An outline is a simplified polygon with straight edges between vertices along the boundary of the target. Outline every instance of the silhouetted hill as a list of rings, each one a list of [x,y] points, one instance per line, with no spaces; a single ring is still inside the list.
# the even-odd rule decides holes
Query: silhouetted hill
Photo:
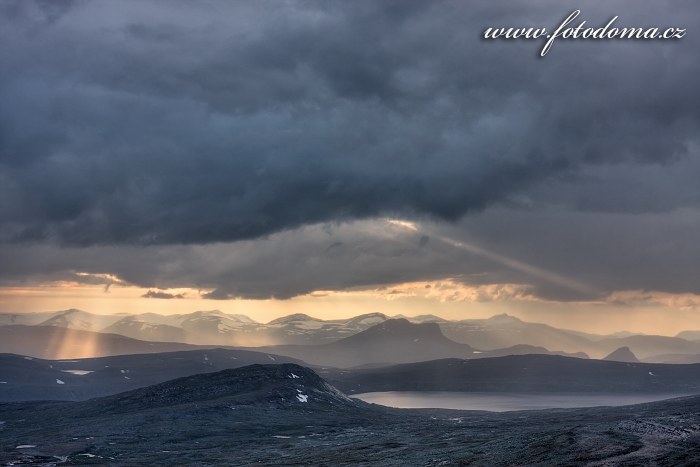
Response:
[[[512,356],[467,360],[448,359],[350,371],[324,370],[321,375],[347,393],[383,391],[455,391],[478,392],[626,392],[688,394],[700,392],[700,365],[675,365],[615,362],[598,360],[590,360],[548,355],[517,355]]]
[[[691,341],[696,341],[700,340],[700,330],[687,330],[681,332],[676,335],[676,337]]]
[[[376,325],[366,330],[341,340],[324,345],[308,346],[276,346],[264,347],[267,351],[300,359],[308,363],[322,366],[349,367],[377,363],[396,363],[429,360],[448,356],[469,357],[475,355],[475,350],[468,345],[457,343],[446,338],[436,323],[412,323],[404,319],[392,319]]]
[[[295,364],[254,365],[205,374],[199,374],[176,379],[152,386],[102,398],[94,402],[88,402],[83,407],[88,411],[90,406],[96,407],[101,413],[111,413],[136,412],[161,407],[170,407],[215,400],[237,405],[264,405],[267,409],[271,405],[282,408],[296,408],[300,406],[304,409],[333,408],[355,408],[361,405],[327,383],[313,371],[305,367]]]
[[[589,352],[595,349],[590,340],[565,330],[558,329],[545,324],[525,322],[515,317],[505,314],[500,314],[487,319],[472,319],[468,320],[440,322],[441,327],[445,336],[455,341],[468,344],[483,350],[492,350],[520,345],[528,345],[569,352]]]
[[[433,322],[413,323],[405,319],[390,319],[349,337],[325,345],[305,346],[274,346],[255,348],[293,357],[314,365],[347,368],[415,362],[454,357],[461,358],[483,358],[503,355],[537,353],[552,354],[549,350],[539,347],[522,345],[490,351],[477,350],[466,344],[455,342],[444,336],[439,325]],[[569,356],[588,358],[583,353]]]
[[[255,364],[282,363],[302,363],[297,360],[287,357],[251,351],[222,349],[200,350],[150,354],[125,355],[75,360],[48,360],[5,354],[0,355],[0,401],[51,400],[80,400],[109,395],[155,384],[190,375],[208,373]]]
[[[689,364],[700,363],[700,354],[666,354],[662,355],[657,355],[645,358],[643,362],[650,363],[655,363],[678,364]]]
[[[665,354],[696,354],[700,353],[700,342],[694,341],[690,341],[676,337],[645,335],[636,335],[622,338],[610,338],[601,340],[595,343],[599,351],[605,355],[621,347],[628,347],[639,359],[644,360],[649,357]]]
[[[602,358],[621,347],[628,347],[640,359],[663,354],[700,354],[700,342],[693,342],[676,337],[645,335],[632,335],[620,337],[600,336],[559,329],[545,324],[525,322],[515,317],[504,314],[485,319],[439,322],[446,337],[458,342],[466,343],[482,350],[493,350],[522,344],[570,353],[583,352],[594,358]],[[684,337],[689,335],[681,333]]]
[[[612,361],[634,363],[638,363],[639,361],[631,350],[627,347],[622,347],[612,352],[602,360]]]
[[[543,347],[539,346],[526,345],[520,344],[521,345],[516,345],[502,349],[498,349],[482,352],[475,357],[486,358],[513,355],[525,355],[534,354],[557,355],[586,359],[589,358],[587,354],[583,352],[570,353],[561,351],[551,351]]]
[[[55,326],[40,326],[8,325],[0,327],[0,353],[11,353],[51,359],[66,359],[99,356],[133,354],[164,352],[210,348],[215,346],[200,346],[181,343],[163,342],[151,342],[138,340],[119,335],[72,329]]]

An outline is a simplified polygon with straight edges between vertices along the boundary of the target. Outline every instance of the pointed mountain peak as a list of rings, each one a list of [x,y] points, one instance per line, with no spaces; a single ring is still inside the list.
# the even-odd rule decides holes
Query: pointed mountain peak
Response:
[[[610,361],[624,362],[631,363],[638,363],[639,361],[629,347],[625,346],[617,349],[604,358],[603,360]]]

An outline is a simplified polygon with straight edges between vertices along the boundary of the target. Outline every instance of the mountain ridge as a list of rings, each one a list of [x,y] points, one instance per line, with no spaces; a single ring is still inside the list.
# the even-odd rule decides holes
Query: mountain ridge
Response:
[[[170,380],[157,384],[101,398],[92,403],[99,406],[102,413],[112,413],[136,412],[161,407],[169,407],[207,401],[222,400],[228,404],[247,405],[273,404],[282,408],[310,407],[317,408],[321,405],[327,405],[335,407],[357,408],[359,404],[325,381],[310,368],[291,363],[282,364],[256,364],[209,373],[186,376]]]
[[[0,325],[50,325],[56,327],[118,334],[135,339],[157,342],[179,342],[188,344],[247,347],[278,345],[315,345],[338,341],[393,318],[381,313],[371,312],[349,318],[326,320],[299,313],[274,319],[267,323],[260,323],[244,315],[226,313],[219,310],[206,310],[183,314],[161,315],[153,313],[98,315],[81,310],[71,309],[62,311],[19,314],[5,313],[0,315]],[[451,340],[484,351],[493,351],[525,345],[535,350],[543,348],[566,354],[584,353],[595,358],[603,358],[620,347],[628,347],[640,359],[679,361],[677,355],[700,355],[700,342],[676,337],[617,333],[613,335],[596,335],[561,329],[542,323],[530,323],[508,314],[503,313],[484,319],[447,320],[434,315],[421,315],[406,319],[415,323],[437,323],[445,336]],[[678,335],[693,337],[692,330]]]
[[[289,357],[245,350],[212,348],[207,349],[145,354],[136,354],[69,360],[49,360],[13,354],[0,354],[0,401],[55,400],[76,401],[105,396],[196,374],[203,374],[255,364],[281,364],[286,363],[303,364],[303,362]]]
[[[313,365],[346,368],[391,363],[396,364],[432,360],[451,357],[468,358],[483,358],[511,353],[554,353],[544,348],[525,345],[514,346],[509,349],[499,349],[491,351],[480,351],[467,344],[456,342],[446,337],[437,323],[413,323],[403,318],[390,319],[351,336],[327,344],[317,345],[286,345],[257,347],[270,352],[297,358]],[[580,357],[587,358],[586,354],[576,354]]]
[[[346,371],[329,369],[320,371],[322,375],[335,386],[349,394],[383,391],[428,391],[542,393],[587,393],[591,392],[614,393],[658,393],[682,395],[700,393],[700,364],[682,365],[639,363],[635,364],[591,359],[582,359],[553,355],[540,355],[530,354],[478,359],[462,359],[452,358]]]

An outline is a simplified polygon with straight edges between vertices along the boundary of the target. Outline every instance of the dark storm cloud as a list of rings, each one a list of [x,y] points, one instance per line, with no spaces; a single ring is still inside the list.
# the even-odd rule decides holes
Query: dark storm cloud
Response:
[[[288,298],[318,290],[334,290],[432,278],[437,279],[453,273],[465,274],[471,271],[481,271],[490,263],[483,261],[469,261],[468,269],[459,264],[465,260],[443,245],[419,247],[419,236],[381,221],[363,221],[349,224],[308,226],[298,230],[275,234],[264,240],[241,241],[229,244],[153,246],[147,247],[127,245],[59,248],[53,245],[0,245],[0,254],[6,266],[0,269],[0,285],[11,285],[19,281],[29,283],[52,280],[70,280],[91,284],[105,272],[110,272],[124,282],[151,289],[190,287],[202,290],[203,297],[212,299],[251,298]]]
[[[538,210],[490,208],[482,213],[467,217],[457,224],[423,223],[414,231],[379,220],[305,227],[272,235],[264,239],[203,245],[60,247],[52,245],[0,245],[0,286],[67,280],[93,284],[128,283],[152,290],[187,287],[201,290],[204,298],[224,300],[238,298],[262,299],[291,297],[319,290],[343,290],[380,287],[389,284],[450,278],[469,285],[518,284],[529,286],[535,296],[555,300],[598,300],[617,290],[651,290],[673,293],[700,293],[697,270],[700,259],[697,240],[700,236],[700,210],[682,209],[671,212],[625,213],[570,212],[556,207]],[[474,246],[547,272],[548,276],[536,275],[485,256],[452,246],[444,238]],[[556,278],[579,283],[586,287],[568,287]],[[431,240],[421,245],[428,234]]]
[[[394,214],[452,220],[494,204],[524,197],[539,203],[542,183],[564,184],[595,166],[677,163],[692,157],[700,122],[700,93],[696,93],[698,39],[691,33],[698,25],[698,9],[692,1],[628,2],[581,2],[582,16],[596,25],[616,14],[628,25],[686,26],[691,32],[681,42],[559,42],[544,59],[537,59],[538,42],[481,42],[478,34],[487,26],[528,25],[554,27],[569,10],[559,2],[307,2],[75,2],[58,9],[53,2],[3,2],[0,17],[0,240],[7,242],[53,240],[63,245],[204,243],[254,238],[311,223]],[[631,198],[617,203],[615,188],[605,184],[596,191],[618,211],[674,208],[698,202],[662,189],[663,198],[650,207]],[[581,194],[565,190],[569,206],[594,210],[601,202],[586,203]],[[674,187],[674,179],[663,179],[664,187]]]
[[[166,292],[154,290],[147,290],[149,291],[142,295],[143,298],[167,299],[181,299],[185,298],[185,294],[174,294]]]
[[[387,1],[370,2],[312,1],[284,2],[128,2],[1,2],[0,18],[0,286],[64,280],[107,285],[125,283],[143,286],[150,298],[175,298],[163,289],[187,287],[201,290],[205,299],[287,298],[317,290],[340,290],[450,277],[468,284],[525,284],[539,297],[561,300],[598,299],[613,291],[637,289],[700,294],[697,278],[700,192],[700,95],[697,91],[700,9],[693,1],[581,2],[582,18],[596,26],[619,14],[621,25],[679,26],[689,30],[683,41],[559,41],[543,60],[539,58],[540,42],[479,40],[480,31],[489,26],[555,26],[571,9],[560,2],[536,0],[527,2]],[[546,272],[538,275],[450,245],[443,237],[475,246]],[[383,215],[418,220],[422,229],[414,232],[375,219]]]

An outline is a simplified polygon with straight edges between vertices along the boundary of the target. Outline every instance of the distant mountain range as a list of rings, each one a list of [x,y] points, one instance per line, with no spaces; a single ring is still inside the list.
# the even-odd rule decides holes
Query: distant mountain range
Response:
[[[412,323],[404,319],[391,319],[347,337],[327,344],[267,346],[253,347],[247,350],[282,355],[320,366],[350,367],[364,365],[392,364],[453,357],[468,358],[480,358],[516,354],[560,354],[588,358],[584,353],[568,354],[560,352],[551,352],[545,348],[523,345],[488,351],[479,351],[465,344],[461,344],[446,338],[437,323]],[[42,325],[29,326],[23,325],[0,326],[0,352],[17,354],[46,359],[68,359],[200,349],[212,349],[218,344],[198,345],[171,342],[152,342],[134,339],[120,335]]]
[[[482,358],[516,354],[561,353],[551,352],[545,348],[526,345],[519,345],[503,349],[480,351],[466,344],[459,343],[449,339],[444,335],[437,322],[414,323],[401,318],[387,320],[368,329],[343,339],[331,343],[319,345],[292,345],[257,347],[256,349],[297,358],[313,365],[346,368],[361,366],[413,362],[452,357],[469,358]],[[587,359],[584,353],[569,355]]]
[[[367,314],[348,319],[332,320],[322,320],[302,314],[296,314],[276,319],[266,324],[259,323],[246,316],[238,314],[228,314],[217,310],[209,311],[199,311],[188,314],[162,315],[153,313],[100,315],[74,309],[64,311],[20,314],[0,314],[0,325],[28,325],[51,326],[71,329],[118,334],[140,340],[175,342],[203,345],[252,346],[279,344],[320,344],[347,337],[384,321],[390,318],[381,314]]]
[[[72,309],[57,312],[0,314],[0,329],[5,325],[17,325],[50,327],[115,334],[143,341],[177,343],[212,346],[257,347],[261,346],[316,345],[336,342],[367,330],[392,318],[380,313],[369,313],[347,319],[323,320],[303,314],[296,314],[276,319],[268,323],[259,323],[244,315],[225,313],[217,310],[171,315],[161,315],[153,313],[100,315]],[[605,336],[560,329],[544,324],[526,322],[503,313],[487,319],[475,319],[452,321],[431,315],[425,315],[406,318],[410,322],[418,324],[435,323],[446,337],[455,343],[463,344],[483,352],[511,349],[513,353],[525,353],[532,347],[570,354],[584,353],[594,358],[602,358],[619,348],[626,347],[641,361],[684,363],[700,361],[700,339],[693,339],[700,334],[696,331],[686,331],[675,337],[620,333]]]

